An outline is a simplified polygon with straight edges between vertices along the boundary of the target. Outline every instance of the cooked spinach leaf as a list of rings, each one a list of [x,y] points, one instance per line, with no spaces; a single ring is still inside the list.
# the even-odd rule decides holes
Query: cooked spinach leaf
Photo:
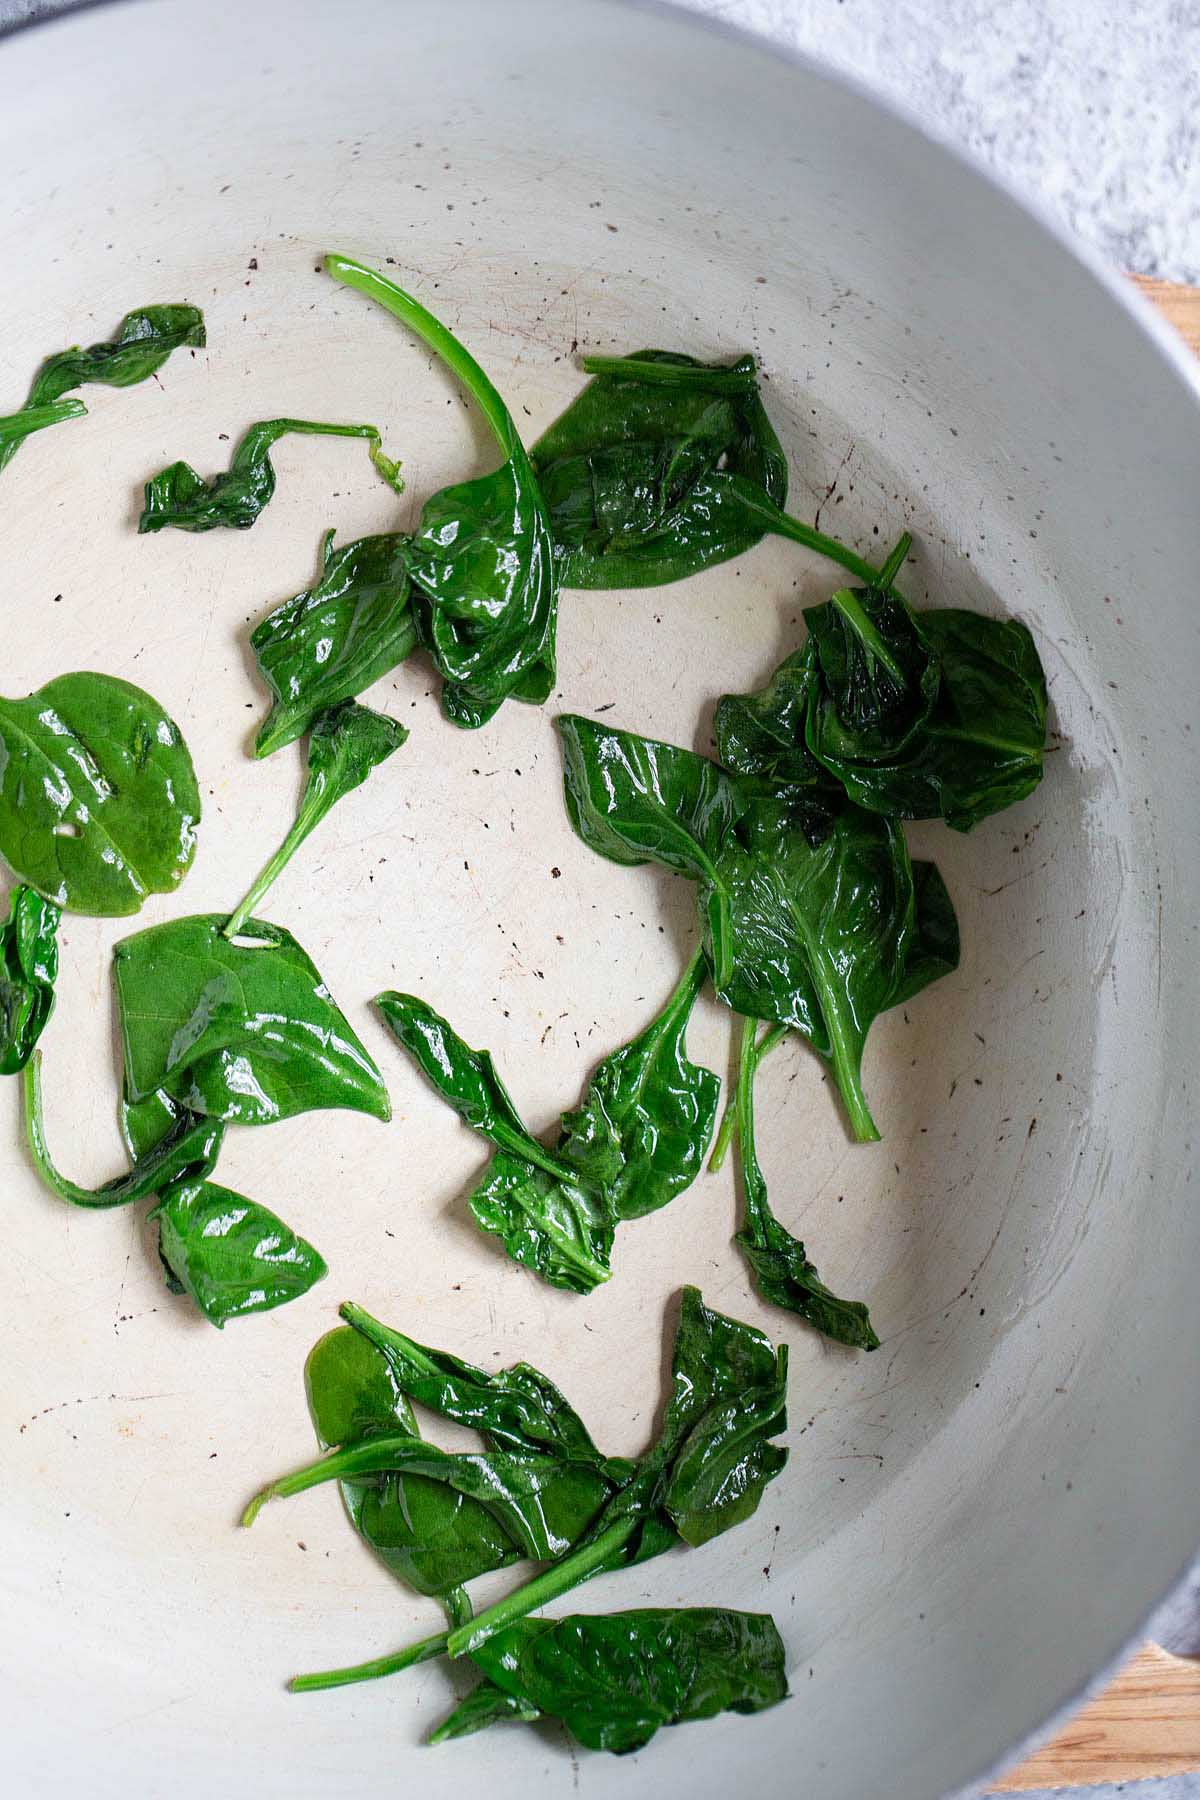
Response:
[[[755,1713],[788,1697],[784,1647],[771,1616],[714,1608],[646,1609],[603,1615],[570,1615],[559,1620],[526,1619],[498,1634],[471,1655],[486,1678],[429,1739],[432,1744],[480,1729],[500,1719],[558,1718],[585,1748],[625,1754],[643,1747],[661,1726],[708,1718],[724,1711]]]
[[[139,533],[157,532],[167,526],[199,533],[218,527],[246,529],[252,526],[275,492],[276,478],[269,451],[285,435],[316,435],[350,437],[368,440],[372,462],[384,481],[398,494],[404,487],[397,462],[384,455],[378,429],[371,425],[318,423],[291,418],[280,418],[255,424],[243,436],[233,454],[229,468],[206,483],[189,464],[177,460],[145,483],[144,507],[138,523]]]
[[[28,1142],[36,1168],[47,1186],[61,1198],[78,1206],[96,1209],[118,1207],[160,1192],[177,1179],[202,1181],[214,1168],[223,1138],[224,1123],[180,1106],[164,1135],[136,1161],[132,1171],[93,1190],[62,1177],[50,1159],[45,1139],[40,1076],[40,1052],[36,1050],[22,1073]]]
[[[260,673],[276,699],[256,738],[255,755],[262,757],[304,735],[320,712],[354,696],[406,659],[416,644],[416,630],[410,604],[410,584],[404,557],[405,538],[398,534],[379,534],[332,548],[333,530],[322,539],[320,576],[315,584],[276,609],[257,625],[250,639]]]
[[[72,389],[87,383],[121,387],[131,386],[155,374],[175,348],[204,346],[206,340],[202,313],[195,307],[179,304],[151,306],[126,314],[113,340],[86,348],[74,347],[47,358],[42,364],[30,388],[24,413],[36,412],[53,405]],[[18,447],[18,434],[0,438],[0,470],[7,464]],[[79,416],[73,411],[62,416]]]
[[[177,726],[150,695],[118,678],[93,672],[58,676],[24,699],[0,699],[0,851],[15,871],[46,898],[66,910],[105,915],[136,913],[149,892],[170,892],[184,876],[194,856],[201,802],[190,756]]]
[[[786,1349],[775,1350],[759,1331],[706,1309],[696,1289],[686,1289],[673,1356],[673,1391],[659,1439],[638,1461],[600,1457],[574,1413],[546,1378],[522,1365],[493,1378],[443,1353],[429,1352],[349,1306],[342,1315],[380,1351],[387,1373],[350,1355],[344,1340],[331,1344],[319,1378],[326,1395],[319,1435],[330,1429],[347,1434],[337,1450],[260,1491],[245,1511],[244,1523],[250,1524],[263,1503],[334,1479],[344,1484],[419,1474],[481,1504],[521,1555],[550,1564],[542,1573],[475,1617],[459,1599],[460,1621],[448,1631],[362,1665],[299,1678],[293,1685],[309,1690],[379,1677],[441,1653],[474,1655],[488,1640],[594,1574],[658,1554],[681,1540],[696,1545],[750,1516],[787,1453],[771,1441],[785,1426]],[[499,1446],[478,1454],[441,1452],[412,1435],[396,1397],[411,1395],[457,1421],[474,1420]],[[479,1544],[460,1544],[437,1572],[457,1593]]]
[[[736,1115],[745,1209],[744,1223],[734,1238],[752,1268],[757,1288],[766,1299],[798,1314],[824,1335],[855,1348],[871,1351],[879,1346],[864,1303],[841,1300],[820,1282],[815,1265],[807,1257],[804,1245],[784,1229],[770,1208],[766,1183],[756,1157],[753,1086],[758,1063],[773,1034],[756,1043],[757,1022],[743,1018]]]
[[[9,458],[21,441],[39,430],[75,418],[86,416],[87,407],[79,400],[67,399],[50,404],[27,407],[16,414],[0,416],[0,468]]]
[[[729,366],[701,364],[691,357],[650,349],[626,358],[586,357],[582,365],[594,377],[567,410],[534,445],[530,455],[547,506],[562,585],[581,588],[637,587],[675,580],[740,553],[758,541],[765,528],[748,518],[730,488],[733,475],[745,477],[782,507],[787,495],[787,462],[759,399],[754,359],[747,354]]]
[[[554,686],[557,583],[550,526],[533,469],[508,409],[490,380],[458,340],[414,298],[385,277],[344,256],[329,255],[324,262],[331,275],[390,310],[433,350],[477,402],[506,459],[495,473],[446,488],[425,503],[417,530],[403,552],[416,590],[415,614],[421,639],[443,677],[443,710],[454,723],[471,728],[483,724],[508,697],[542,704]]]
[[[137,1105],[161,1090],[193,1112],[226,1121],[257,1125],[319,1107],[351,1108],[385,1120],[391,1113],[381,1074],[331,996],[313,964],[288,930],[255,918],[246,921],[243,936],[255,941],[231,941],[223,935],[223,915],[196,915],[153,927],[120,941],[113,952],[128,1100]]]
[[[317,716],[309,735],[307,784],[297,815],[282,843],[265,865],[223,929],[223,935],[230,939],[237,936],[299,847],[339,801],[365,781],[370,773],[406,741],[409,732],[391,719],[347,700]]]
[[[933,982],[955,971],[960,961],[960,940],[957,918],[947,889],[936,865],[923,859],[911,863],[914,889],[914,930],[907,956],[903,975],[891,1003],[894,1008],[905,1003]]]
[[[9,917],[0,927],[0,1074],[16,1074],[26,1065],[53,1011],[58,967],[58,927],[61,914],[59,907],[27,886],[19,885],[11,893]]]
[[[204,1316],[219,1329],[229,1319],[277,1307],[303,1294],[328,1272],[319,1252],[264,1206],[209,1181],[176,1181],[169,1187],[150,1216],[158,1224],[160,1256],[170,1281],[191,1297]]]
[[[562,1115],[559,1140],[550,1153],[523,1124],[486,1051],[472,1051],[434,1010],[414,996],[385,993],[377,1001],[394,1033],[414,1056],[425,1074],[470,1126],[490,1139],[498,1150],[469,1199],[477,1224],[501,1238],[509,1255],[555,1285],[586,1293],[608,1278],[615,1223],[658,1209],[689,1185],[699,1171],[711,1133],[719,1090],[718,1078],[686,1059],[686,1025],[704,979],[704,960],[698,952],[661,1014],[637,1037],[604,1060],[596,1070],[580,1108]]]

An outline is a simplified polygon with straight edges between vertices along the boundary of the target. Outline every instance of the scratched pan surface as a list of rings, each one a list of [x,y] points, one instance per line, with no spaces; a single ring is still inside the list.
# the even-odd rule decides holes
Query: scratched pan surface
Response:
[[[757,1305],[732,1247],[733,1185],[715,1177],[619,1237],[616,1278],[587,1301],[550,1291],[505,1262],[468,1226],[462,1201],[482,1152],[389,1043],[367,1002],[383,986],[418,988],[498,1058],[530,1119],[544,1123],[670,990],[693,931],[685,884],[598,861],[567,830],[551,714],[563,706],[705,748],[716,694],[758,683],[797,638],[799,609],[828,593],[830,571],[779,545],[667,590],[563,597],[558,695],[543,712],[512,704],[479,735],[445,725],[419,659],[371,693],[413,729],[410,745],[322,828],[272,897],[388,1073],[393,1124],[338,1113],[231,1135],[221,1177],[282,1211],[324,1249],[332,1274],[302,1302],[215,1333],[164,1292],[140,1216],[73,1214],[38,1188],[20,1151],[16,1092],[4,1094],[0,1755],[11,1792],[98,1797],[488,1792],[503,1796],[795,1793],[798,1768],[830,1800],[921,1800],[971,1779],[1105,1664],[1196,1546],[1200,1458],[1196,1411],[1200,1214],[1186,1188],[1196,1039],[1198,409],[1181,361],[1140,311],[982,177],[843,85],[666,13],[597,4],[174,3],[98,9],[0,43],[1,398],[14,405],[42,352],[104,336],[130,305],[188,297],[208,313],[210,346],[127,394],[91,390],[89,419],[33,440],[2,478],[5,692],[24,692],[63,668],[98,667],[145,684],[185,727],[206,797],[200,854],[180,902],[152,901],[143,922],[230,905],[292,812],[299,754],[253,764],[246,747],[263,702],[246,654],[247,624],[308,581],[321,532],[384,529],[398,514],[357,445],[309,440],[281,448],[279,495],[251,534],[135,536],[139,482],[175,455],[215,469],[247,422],[277,413],[378,421],[409,476],[401,523],[438,484],[489,464],[479,417],[404,331],[313,271],[327,246],[385,261],[465,337],[533,436],[579,386],[570,351],[659,344],[713,356],[756,350],[793,467],[794,505],[866,550],[910,527],[914,597],[1020,613],[1036,631],[1051,681],[1055,751],[1037,796],[966,838],[920,826],[912,841],[941,862],[963,923],[962,970],[872,1033],[866,1076],[884,1143],[852,1148],[818,1064],[797,1045],[764,1072],[761,1140],[773,1198],[839,1290],[869,1295],[884,1347],[869,1359],[841,1353]],[[668,1731],[633,1761],[571,1757],[557,1733],[515,1728],[430,1752],[419,1741],[452,1700],[443,1668],[304,1700],[284,1693],[288,1673],[379,1653],[430,1627],[432,1613],[373,1565],[324,1491],[234,1527],[249,1492],[311,1451],[300,1365],[344,1297],[488,1365],[526,1355],[553,1374],[614,1452],[645,1444],[662,1394],[665,1323],[683,1281],[792,1342],[791,1464],[749,1525],[587,1593],[586,1607],[715,1602],[774,1611],[788,1644],[795,1698],[769,1715]],[[129,924],[69,919],[59,1009],[45,1040],[51,1145],[73,1175],[99,1179],[119,1167],[108,951]],[[725,1070],[728,1020],[703,1008],[692,1052]]]

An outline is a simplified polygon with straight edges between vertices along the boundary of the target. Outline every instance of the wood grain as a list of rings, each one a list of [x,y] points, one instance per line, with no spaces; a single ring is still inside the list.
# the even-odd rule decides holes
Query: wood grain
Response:
[[[1175,1657],[1152,1645],[1145,1645],[1107,1688],[1086,1705],[1070,1725],[993,1787],[997,1793],[1124,1782],[1200,1770],[1200,1664]],[[1200,289],[1135,277],[1136,285],[1162,312],[1195,352],[1200,356]]]

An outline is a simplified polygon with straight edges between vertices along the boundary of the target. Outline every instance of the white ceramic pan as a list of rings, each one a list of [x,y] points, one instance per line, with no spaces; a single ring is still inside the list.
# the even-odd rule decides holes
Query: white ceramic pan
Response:
[[[176,455],[215,470],[246,423],[275,414],[376,421],[406,464],[405,522],[431,490],[492,456],[475,413],[400,326],[313,271],[327,247],[385,262],[462,333],[534,436],[578,388],[574,347],[757,351],[793,469],[793,503],[867,550],[910,527],[913,598],[1020,614],[1036,633],[1051,682],[1054,752],[1037,795],[965,838],[924,825],[911,838],[943,867],[962,919],[962,969],[872,1033],[866,1073],[883,1144],[852,1147],[818,1064],[797,1045],[764,1069],[760,1137],[774,1201],[837,1288],[869,1296],[884,1347],[867,1359],[837,1351],[753,1299],[734,1249],[731,1178],[711,1178],[619,1239],[616,1278],[587,1301],[548,1289],[502,1260],[469,1226],[461,1200],[481,1150],[408,1065],[367,1006],[381,986],[417,988],[497,1057],[535,1123],[575,1100],[586,1071],[666,997],[693,925],[683,884],[597,860],[567,828],[551,713],[566,707],[705,748],[716,694],[758,683],[797,638],[800,607],[828,595],[831,569],[777,543],[677,588],[563,597],[559,692],[544,712],[513,704],[479,735],[444,724],[419,659],[376,693],[413,729],[410,745],[315,837],[272,897],[387,1070],[395,1122],[330,1113],[231,1137],[221,1178],[279,1208],[326,1251],[331,1277],[302,1302],[215,1333],[165,1293],[140,1216],[77,1214],[46,1195],[24,1161],[14,1091],[4,1101],[0,1757],[7,1793],[94,1799],[380,1795],[796,1795],[923,1800],[976,1778],[1109,1663],[1200,1541],[1197,1375],[1200,1210],[1189,1182],[1200,1003],[1197,968],[1200,409],[1185,358],[1133,297],[978,172],[839,80],[668,12],[576,0],[165,1],[92,10],[0,42],[0,400],[16,405],[42,353],[104,336],[131,305],[188,298],[206,308],[210,347],[129,392],[89,391],[90,418],[32,440],[0,483],[4,692],[23,693],[62,669],[97,666],[147,685],[185,727],[203,782],[202,850],[179,903],[155,899],[142,920],[231,905],[293,809],[301,760],[245,754],[263,700],[246,652],[247,622],[308,581],[322,529],[381,530],[397,513],[356,445],[307,439],[280,448],[278,496],[251,534],[135,536],[140,481]],[[272,1509],[240,1533],[238,1508],[261,1481],[311,1454],[301,1362],[344,1298],[487,1365],[527,1356],[558,1378],[607,1447],[634,1452],[653,1429],[673,1297],[684,1280],[792,1343],[790,1465],[749,1525],[586,1591],[587,1608],[713,1602],[774,1611],[788,1644],[794,1698],[769,1714],[668,1731],[633,1761],[569,1755],[559,1735],[519,1727],[430,1751],[419,1740],[452,1699],[441,1665],[338,1694],[288,1696],[287,1675],[395,1648],[434,1619],[356,1544],[329,1490]],[[77,1179],[119,1168],[108,951],[127,924],[69,919],[59,1009],[45,1040],[51,1146]],[[726,1069],[728,1018],[709,1007],[694,1022],[692,1053]]]

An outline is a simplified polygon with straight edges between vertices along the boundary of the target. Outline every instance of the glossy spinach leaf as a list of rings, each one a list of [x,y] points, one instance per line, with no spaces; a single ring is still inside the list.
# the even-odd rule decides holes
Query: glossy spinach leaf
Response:
[[[733,974],[717,986],[720,997],[737,1012],[786,1024],[802,1032],[829,1059],[855,1136],[868,1141],[879,1137],[861,1086],[861,1060],[870,1023],[900,994],[915,928],[913,876],[902,830],[893,820],[850,806],[840,813],[819,845],[793,824],[786,809],[757,804],[742,818],[742,837],[730,836],[716,864],[728,911]],[[702,917],[711,914],[702,886]]]
[[[508,1534],[479,1501],[425,1475],[395,1471],[340,1482],[345,1509],[357,1533],[392,1574],[421,1594],[451,1596],[467,1581],[517,1560],[520,1552]],[[371,1436],[401,1433],[418,1435],[410,1404],[394,1378],[387,1358],[361,1327],[342,1326],[325,1335],[310,1353],[305,1370],[306,1390],[314,1426],[322,1449],[354,1445]]]
[[[119,678],[93,673],[58,676],[24,699],[0,699],[0,852],[23,879],[57,905],[71,911],[115,916],[137,912],[149,892],[171,892],[184,876],[194,856],[201,802],[190,756],[177,726],[150,695]]]
[[[356,695],[406,659],[417,641],[410,601],[410,584],[404,560],[405,539],[399,534],[379,534],[332,548],[333,530],[322,539],[320,576],[314,585],[277,608],[256,626],[250,640],[261,675],[276,699],[256,738],[255,755],[262,757],[302,736],[322,711]]]
[[[731,978],[733,964],[729,932],[728,900],[717,866],[718,855],[742,804],[735,786],[712,761],[681,748],[600,725],[575,715],[561,715],[557,721],[563,745],[565,804],[574,831],[590,848],[616,862],[633,866],[651,860],[704,884],[714,978],[720,987]]]
[[[370,425],[339,425],[280,418],[253,424],[240,440],[228,469],[206,483],[187,462],[177,461],[146,482],[144,504],[138,526],[139,533],[157,532],[167,526],[199,533],[218,527],[246,529],[252,526],[275,492],[276,477],[269,453],[283,435],[316,435],[350,437],[368,440],[372,462],[384,481],[398,494],[404,487],[397,462],[384,455],[378,429]]]
[[[443,1723],[429,1734],[426,1741],[432,1745],[471,1735],[494,1724],[509,1722],[533,1722],[542,1716],[538,1707],[529,1700],[507,1692],[484,1677],[459,1703]]]
[[[0,467],[7,461],[20,443],[27,437],[44,428],[86,415],[88,409],[78,400],[66,399],[51,404],[27,407],[15,414],[0,416]]]
[[[507,1717],[555,1716],[585,1748],[624,1754],[643,1747],[661,1726],[708,1718],[726,1710],[752,1714],[788,1697],[784,1646],[771,1617],[716,1608],[646,1609],[611,1614],[568,1616],[559,1620],[525,1619],[490,1639],[471,1656],[487,1680],[430,1739],[437,1742]],[[493,1691],[507,1694],[519,1711],[504,1711]]]
[[[113,339],[85,349],[76,347],[48,357],[42,364],[30,388],[24,412],[40,411],[59,401],[63,395],[84,384],[101,384],[116,387],[131,386],[155,374],[175,348],[205,346],[204,318],[198,308],[181,304],[149,306],[127,314]],[[8,463],[18,446],[18,435],[0,438],[0,470]],[[74,411],[63,416],[78,416]]]
[[[215,1166],[224,1134],[224,1122],[178,1107],[166,1132],[136,1160],[131,1172],[91,1190],[62,1176],[51,1161],[45,1140],[40,1077],[40,1052],[35,1050],[23,1073],[23,1088],[28,1142],[36,1168],[47,1186],[64,1200],[82,1207],[97,1209],[121,1206],[163,1191],[175,1180],[203,1181]]]
[[[900,983],[891,1003],[893,1007],[904,1004],[933,982],[955,971],[960,961],[960,939],[957,919],[951,899],[936,864],[923,860],[912,861],[914,896],[914,930]]]
[[[196,915],[147,929],[117,944],[114,961],[128,1100],[136,1104],[162,1090],[195,1113],[245,1124],[261,1124],[316,1108],[345,1107],[387,1120],[391,1111],[380,1072],[330,995],[313,964],[288,930],[257,919],[247,920],[244,935],[254,942],[224,938],[222,915]]]
[[[25,1067],[53,1011],[58,967],[58,927],[61,914],[59,907],[27,886],[19,885],[11,893],[9,917],[0,927],[0,1074],[15,1074]]]
[[[210,1181],[174,1181],[150,1215],[159,1227],[159,1253],[170,1282],[189,1295],[208,1321],[220,1329],[229,1319],[275,1308],[303,1294],[327,1273],[326,1264],[314,1247],[265,1207]]]
[[[416,590],[415,611],[419,634],[444,679],[443,710],[454,723],[467,727],[480,726],[510,697],[541,704],[554,685],[557,586],[551,530],[537,480],[510,413],[489,378],[453,334],[409,294],[383,276],[350,259],[331,254],[324,263],[330,274],[390,310],[428,345],[477,401],[506,460],[495,473],[444,489],[428,501],[404,555]]]
[[[736,1114],[745,1210],[743,1224],[734,1238],[751,1267],[756,1286],[764,1298],[799,1315],[827,1337],[855,1348],[871,1351],[880,1345],[864,1304],[839,1299],[819,1279],[815,1265],[807,1258],[804,1245],[783,1228],[770,1208],[766,1183],[756,1156],[753,1083],[764,1045],[756,1043],[757,1024],[751,1019],[743,1019]]]
[[[707,972],[702,955],[697,952],[663,1011],[638,1036],[603,1060],[593,1076],[580,1108],[562,1116],[562,1135],[556,1153],[594,1187],[603,1191],[616,1219],[633,1219],[657,1210],[689,1186],[700,1171],[713,1128],[720,1087],[718,1076],[687,1059],[686,1028]]]
[[[717,705],[714,722],[718,762],[733,776],[763,780],[778,788],[813,790],[830,785],[828,775],[806,747],[805,732],[813,689],[819,677],[812,645],[807,643],[780,663],[766,687],[758,693],[745,695],[725,694]]]
[[[688,356],[650,349],[625,358],[586,357],[582,366],[594,376],[575,401],[533,447],[531,457],[549,513],[562,585],[583,588],[637,587],[675,580],[750,549],[763,534],[763,527],[747,517],[730,484],[734,473],[748,479],[782,507],[787,495],[787,462],[759,399],[754,359],[747,354],[730,366],[705,365]]]
[[[222,930],[226,938],[236,937],[300,846],[340,800],[364,782],[370,773],[408,739],[408,731],[391,719],[348,700],[318,715],[310,730],[308,748],[308,779],[296,818],[277,851],[270,858]]]
[[[550,1378],[525,1362],[489,1373],[445,1351],[432,1349],[377,1321],[362,1308],[348,1302],[341,1307],[341,1315],[380,1360],[392,1391],[458,1424],[480,1431],[491,1446],[521,1454],[552,1454],[569,1461],[584,1462],[619,1480],[626,1478],[632,1466],[623,1459],[605,1458],[597,1449],[579,1416]]]

